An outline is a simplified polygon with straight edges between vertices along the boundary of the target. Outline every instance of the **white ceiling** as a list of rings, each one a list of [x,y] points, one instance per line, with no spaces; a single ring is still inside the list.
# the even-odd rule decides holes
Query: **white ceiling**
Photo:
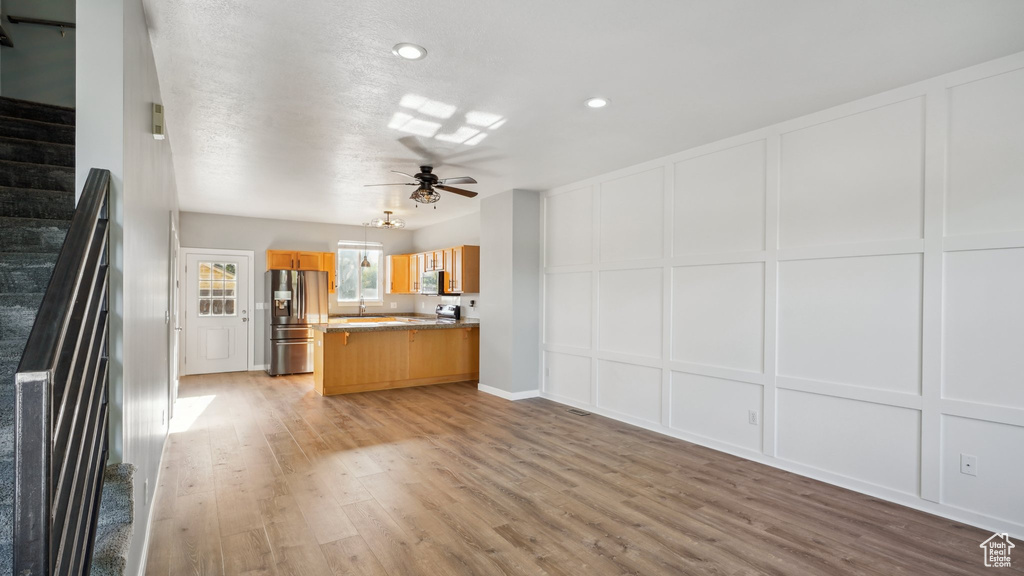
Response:
[[[389,169],[414,173],[426,150],[442,177],[472,175],[480,184],[463,186],[485,195],[515,188],[546,189],[682,150],[1005,55],[1024,50],[1024,3],[1020,0],[655,0],[628,2],[611,0],[423,1],[368,0],[144,0],[152,36],[182,210],[358,225],[390,208],[416,228],[479,210],[479,202],[445,193],[435,210],[408,200],[412,187],[364,188],[362,184],[404,181]],[[397,42],[416,42],[428,50],[427,59],[411,62],[391,55]],[[602,110],[585,109],[583,100],[594,95],[608,97],[612,105]],[[475,131],[487,135],[476,145],[455,142]]]

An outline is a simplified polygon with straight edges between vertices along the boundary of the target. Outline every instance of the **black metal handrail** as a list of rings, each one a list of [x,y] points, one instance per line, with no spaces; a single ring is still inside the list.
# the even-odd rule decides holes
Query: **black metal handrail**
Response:
[[[102,478],[107,458],[108,261],[110,172],[91,168],[16,375],[16,467],[14,513],[14,574],[37,576],[89,574],[102,488]]]

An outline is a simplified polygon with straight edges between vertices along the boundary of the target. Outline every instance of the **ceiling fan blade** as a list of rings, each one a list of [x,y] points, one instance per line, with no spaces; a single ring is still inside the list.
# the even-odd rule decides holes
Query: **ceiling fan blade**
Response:
[[[387,186],[399,186],[414,185],[418,185],[418,183],[385,183],[383,184],[372,184],[364,185],[364,187]]]
[[[477,192],[473,192],[457,188],[439,184],[434,187],[448,192],[450,192],[470,198],[476,197],[478,194]]]
[[[456,177],[454,178],[446,178],[441,180],[440,184],[444,185],[451,184],[474,184],[478,182],[472,177]]]
[[[420,163],[426,163],[436,166],[439,159],[437,156],[426,149],[416,136],[410,135],[401,138],[397,141],[409,150],[421,158]]]
[[[412,175],[402,172],[395,170],[391,170],[392,173],[396,173],[407,177],[411,179],[415,179],[416,178]]]

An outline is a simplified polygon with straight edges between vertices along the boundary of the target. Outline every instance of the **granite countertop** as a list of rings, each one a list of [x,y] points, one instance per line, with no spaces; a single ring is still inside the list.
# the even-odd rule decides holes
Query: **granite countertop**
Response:
[[[311,328],[325,333],[344,332],[348,333],[410,330],[428,330],[479,327],[479,318],[464,318],[454,322],[438,321],[435,316],[403,313],[390,315],[375,315],[361,318],[357,316],[331,317],[329,324],[314,324]],[[377,320],[372,316],[383,316]]]

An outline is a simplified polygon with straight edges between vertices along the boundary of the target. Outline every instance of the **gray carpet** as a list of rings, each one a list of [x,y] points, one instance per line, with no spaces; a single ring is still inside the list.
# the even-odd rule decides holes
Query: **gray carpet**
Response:
[[[74,158],[75,112],[71,109],[0,98],[0,576],[12,576],[14,464],[14,375],[68,229],[74,208]],[[132,499],[133,465],[111,465],[105,472],[103,493],[92,574],[99,576],[124,575],[126,556],[130,545],[134,512]]]

